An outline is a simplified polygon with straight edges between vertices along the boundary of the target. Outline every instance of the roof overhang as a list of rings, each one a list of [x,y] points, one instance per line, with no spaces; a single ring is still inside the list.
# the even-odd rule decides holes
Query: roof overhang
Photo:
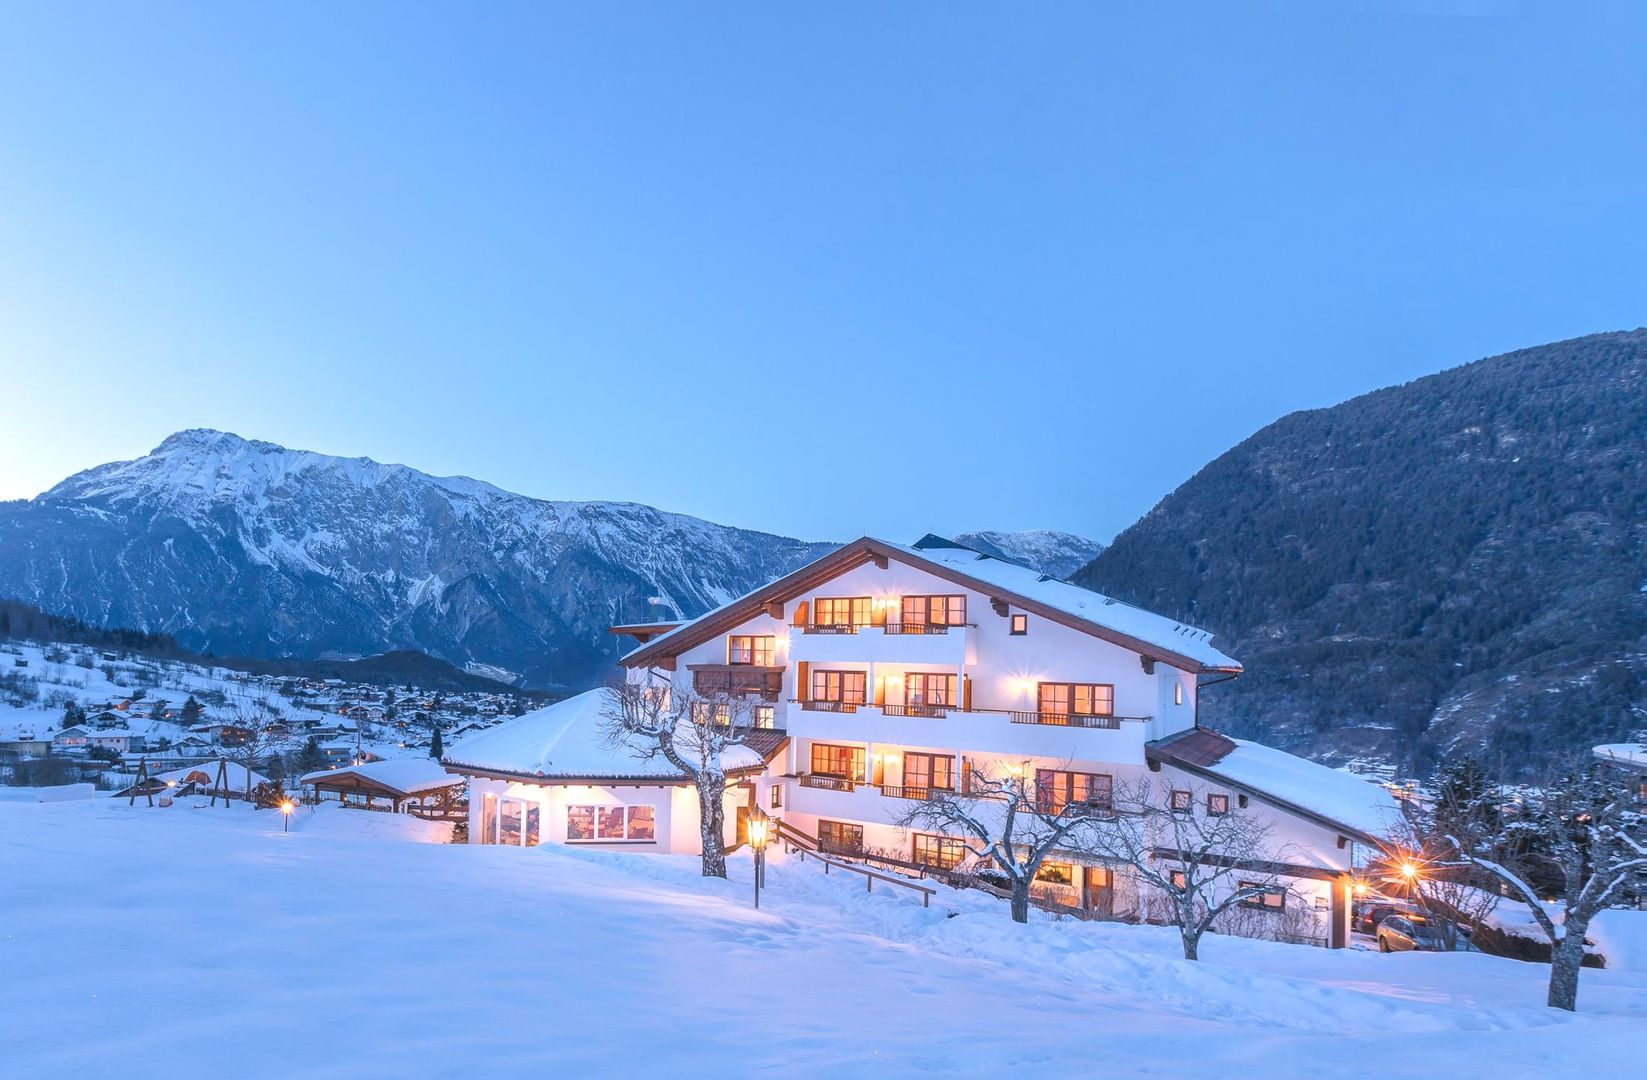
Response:
[[[964,573],[948,565],[921,558],[918,554],[886,544],[871,537],[862,537],[749,594],[649,642],[623,657],[619,663],[628,668],[654,666],[725,633],[761,612],[770,604],[787,602],[849,570],[872,561],[884,568],[891,560],[902,563],[1039,616],[1099,638],[1178,669],[1199,674],[1223,673],[1240,674],[1241,666],[1209,666],[1191,658]]]

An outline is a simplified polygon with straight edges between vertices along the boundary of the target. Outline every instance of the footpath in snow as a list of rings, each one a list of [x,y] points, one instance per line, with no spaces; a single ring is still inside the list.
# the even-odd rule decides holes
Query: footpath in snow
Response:
[[[730,882],[702,880],[691,858],[548,847],[528,849],[442,845],[446,826],[334,807],[299,811],[286,835],[276,813],[180,805],[164,810],[104,799],[70,803],[0,802],[0,879],[3,883],[5,979],[0,980],[0,1039],[7,1077],[105,1077],[139,1068],[274,1077],[500,1076],[987,1075],[1066,1069],[1112,1076],[1235,1077],[1306,1067],[1346,1078],[1625,1075],[1637,1067],[1647,1011],[1647,971],[1585,971],[1578,1016],[1542,1008],[1545,968],[1473,954],[1390,956],[1211,938],[1198,965],[1179,960],[1172,930],[1051,920],[1013,925],[999,900],[942,889],[928,910],[912,894],[774,856],[761,911],[751,910],[749,859],[734,858]]]

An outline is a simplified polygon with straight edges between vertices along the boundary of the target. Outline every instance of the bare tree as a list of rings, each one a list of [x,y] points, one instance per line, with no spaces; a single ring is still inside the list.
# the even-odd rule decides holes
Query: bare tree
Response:
[[[1437,773],[1432,798],[1403,800],[1403,818],[1390,837],[1394,853],[1386,862],[1390,885],[1426,910],[1433,918],[1432,926],[1450,951],[1458,947],[1459,924],[1482,927],[1499,903],[1501,891],[1492,873],[1462,859],[1462,850],[1492,853],[1493,861],[1508,862],[1512,854],[1504,849],[1504,816],[1499,787],[1479,763],[1465,757],[1449,763]]]
[[[240,698],[235,702],[231,724],[236,731],[235,741],[225,745],[226,756],[242,765],[246,772],[246,797],[249,803],[253,800],[253,772],[275,755],[283,755],[294,747],[294,742],[288,724],[277,708],[266,697]]]
[[[946,792],[931,788],[927,801],[918,802],[900,816],[898,824],[907,829],[927,829],[960,838],[974,857],[992,864],[1007,879],[1010,889],[1011,917],[1016,922],[1027,924],[1032,885],[1046,858],[1057,849],[1070,847],[1079,833],[1091,823],[1110,814],[1109,792],[1089,789],[1067,793],[1038,790],[1028,766],[994,766],[982,764],[973,768],[964,791]]]
[[[651,685],[625,683],[609,688],[603,716],[606,735],[613,745],[628,748],[641,760],[662,757],[692,781],[698,795],[703,877],[726,877],[724,841],[725,816],[724,801],[728,784],[724,756],[735,747],[745,746],[756,729],[757,703],[742,695],[701,695],[661,684]]]
[[[1484,838],[1450,837],[1464,862],[1490,872],[1523,900],[1552,945],[1547,1005],[1575,1012],[1585,936],[1594,917],[1647,875],[1647,833],[1635,791],[1596,762],[1571,765],[1559,777],[1526,797],[1521,809],[1508,818],[1502,836]],[[1541,861],[1561,878],[1560,922],[1555,919],[1527,880],[1525,865]],[[1524,847],[1523,866],[1514,868],[1498,859],[1496,849]]]
[[[1117,788],[1113,818],[1088,833],[1082,850],[1107,862],[1127,866],[1140,885],[1153,889],[1164,901],[1166,918],[1180,930],[1184,958],[1197,961],[1200,938],[1223,916],[1243,904],[1261,905],[1280,895],[1283,908],[1288,893],[1280,871],[1289,851],[1273,845],[1270,826],[1256,814],[1245,813],[1224,800],[1222,812],[1214,812],[1204,793],[1193,785],[1175,788],[1163,779],[1144,778]]]

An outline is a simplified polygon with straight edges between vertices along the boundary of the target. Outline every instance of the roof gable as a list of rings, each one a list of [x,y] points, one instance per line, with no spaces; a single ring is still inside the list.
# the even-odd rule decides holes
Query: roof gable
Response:
[[[851,542],[792,573],[658,637],[621,658],[625,667],[651,666],[730,631],[772,603],[786,603],[856,567],[872,561],[884,566],[895,560],[1016,607],[1189,672],[1240,672],[1242,665],[1211,646],[1209,633],[1026,568],[929,535],[918,549],[867,537]]]

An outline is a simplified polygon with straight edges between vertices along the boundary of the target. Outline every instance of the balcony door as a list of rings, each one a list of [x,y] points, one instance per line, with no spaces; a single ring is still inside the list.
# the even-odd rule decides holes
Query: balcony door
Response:
[[[906,704],[951,708],[958,704],[956,693],[958,680],[956,674],[914,672],[905,674]]]
[[[903,778],[905,787],[927,790],[936,789],[946,791],[954,791],[954,760],[953,756],[922,753],[905,753],[904,758],[904,771]]]

